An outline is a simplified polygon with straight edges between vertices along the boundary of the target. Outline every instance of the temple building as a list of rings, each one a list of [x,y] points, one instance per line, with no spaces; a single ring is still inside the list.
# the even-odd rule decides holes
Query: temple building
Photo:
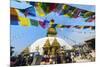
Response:
[[[61,47],[65,47],[65,50],[69,50],[72,49],[72,46],[70,45],[62,39],[58,37],[57,36],[57,32],[55,27],[54,29],[51,25],[48,29],[46,37],[39,39],[30,46],[29,49],[30,52],[38,52],[42,55],[57,55],[55,54],[60,53]],[[38,47],[38,50],[35,49]]]

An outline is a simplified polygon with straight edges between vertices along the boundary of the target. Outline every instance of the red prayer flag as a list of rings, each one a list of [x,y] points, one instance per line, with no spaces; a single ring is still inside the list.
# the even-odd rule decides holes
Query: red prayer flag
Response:
[[[51,3],[49,7],[50,11],[54,11],[56,8],[56,4],[55,3]]]
[[[88,18],[86,21],[87,22],[94,22],[95,20],[95,15],[93,15],[93,16]]]
[[[42,28],[46,28],[46,24],[44,22],[40,21],[39,22],[39,23]]]

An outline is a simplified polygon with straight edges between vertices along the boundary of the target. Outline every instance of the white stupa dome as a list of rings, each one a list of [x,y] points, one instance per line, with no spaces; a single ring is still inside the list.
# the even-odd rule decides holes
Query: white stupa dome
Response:
[[[54,40],[56,38],[60,45],[60,46],[64,46],[66,50],[68,50],[72,49],[72,46],[70,45],[62,39],[57,37],[46,37],[39,39],[32,44],[29,48],[29,52],[36,52],[37,51],[36,48],[38,47],[39,50],[38,50],[42,56],[43,52],[43,47],[47,40],[48,38],[51,45]]]

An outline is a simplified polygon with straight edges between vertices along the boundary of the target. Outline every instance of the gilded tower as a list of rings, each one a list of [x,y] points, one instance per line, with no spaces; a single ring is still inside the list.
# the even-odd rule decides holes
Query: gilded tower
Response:
[[[50,43],[48,38],[46,42],[47,43],[45,43],[43,48],[44,52],[43,54],[50,54],[50,46],[51,48]]]
[[[60,45],[56,38],[57,33],[56,28],[55,28],[51,26],[49,28],[48,27],[47,37],[54,37],[54,39],[52,43],[53,44],[50,44],[49,39],[50,38],[48,38],[43,47],[44,53],[45,54],[50,54],[54,55],[58,52],[60,52],[58,50],[60,49]],[[52,24],[51,22],[51,25],[54,23],[54,20],[51,20]]]

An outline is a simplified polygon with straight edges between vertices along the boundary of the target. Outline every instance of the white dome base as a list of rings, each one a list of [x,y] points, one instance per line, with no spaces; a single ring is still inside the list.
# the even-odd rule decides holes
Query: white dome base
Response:
[[[56,38],[60,45],[60,46],[64,46],[66,50],[68,50],[72,49],[72,46],[67,43],[62,39],[57,37],[45,37],[40,39],[39,39],[32,44],[29,48],[29,52],[37,52],[36,48],[38,47],[39,50],[37,51],[40,52],[40,55],[44,54],[43,53],[43,47],[47,40],[48,38],[51,45],[55,38]]]

